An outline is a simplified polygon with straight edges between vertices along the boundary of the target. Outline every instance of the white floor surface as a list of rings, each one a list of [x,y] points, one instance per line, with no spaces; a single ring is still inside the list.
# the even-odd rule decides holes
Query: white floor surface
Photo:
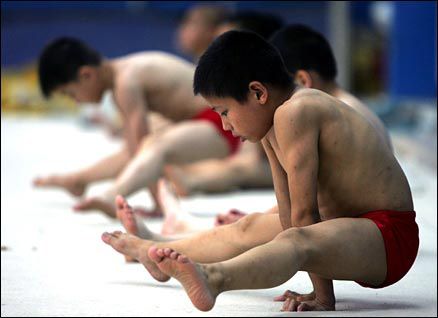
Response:
[[[97,213],[83,215],[72,212],[71,207],[75,200],[64,191],[34,189],[30,183],[35,176],[55,172],[67,172],[84,166],[118,149],[119,143],[109,140],[100,130],[80,128],[72,118],[51,119],[2,117],[1,124],[1,316],[296,316],[437,316],[437,172],[424,166],[412,156],[400,157],[399,160],[411,184],[420,232],[420,250],[414,266],[404,278],[394,285],[383,289],[366,289],[353,282],[336,281],[337,312],[280,313],[281,303],[273,302],[272,298],[287,289],[305,292],[312,290],[306,273],[300,272],[288,282],[276,288],[256,291],[250,290],[228,292],[219,296],[213,311],[203,313],[195,309],[177,281],[172,279],[166,285],[154,281],[140,264],[125,264],[122,256],[101,241],[100,236],[103,231],[123,229],[119,223]],[[182,201],[183,207],[198,214],[209,213],[210,220],[216,212],[223,212],[233,207],[248,211],[265,210],[276,202],[273,191],[249,191],[218,195],[198,195]],[[150,206],[150,198],[145,192],[131,197],[130,203]],[[105,182],[89,188],[89,193],[97,193],[109,184]],[[152,221],[148,223],[153,230],[160,230],[161,221]]]

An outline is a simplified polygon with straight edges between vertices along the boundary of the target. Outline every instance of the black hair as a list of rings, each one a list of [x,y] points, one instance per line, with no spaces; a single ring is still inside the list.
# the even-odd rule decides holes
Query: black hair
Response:
[[[75,80],[77,77],[77,73],[80,67],[86,65],[91,65],[96,66],[100,64],[102,59],[101,55],[93,49],[89,47],[84,43],[77,39],[68,37],[63,37],[57,39],[45,46],[39,58],[38,65],[38,71],[40,87],[44,96],[49,97],[54,90],[59,86]]]
[[[269,39],[272,34],[278,30],[283,27],[284,24],[282,19],[276,15],[247,10],[249,11],[241,11],[234,14],[224,21],[228,23],[235,24],[238,30],[249,31],[255,32],[261,36],[265,39]]]
[[[312,70],[316,72],[325,80],[330,81],[334,80],[337,74],[337,68],[335,59],[331,48],[328,42],[323,35],[308,27],[299,24],[290,25],[276,32],[271,38],[269,42],[275,46],[281,54],[289,72],[293,74],[298,70]]]
[[[256,33],[244,31],[233,31],[227,32],[216,38],[200,58],[194,77],[194,93],[203,95],[205,97],[231,97],[241,103],[247,100],[247,96],[249,90],[248,86],[251,81],[258,81],[264,84],[270,84],[279,88],[290,88],[293,84],[292,78],[288,72],[278,51],[270,44]]]

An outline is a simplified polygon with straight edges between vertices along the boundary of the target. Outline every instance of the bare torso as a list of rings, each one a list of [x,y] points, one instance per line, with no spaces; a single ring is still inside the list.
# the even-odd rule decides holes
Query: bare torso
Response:
[[[392,150],[392,144],[389,136],[384,125],[380,119],[367,107],[358,99],[354,96],[347,92],[339,88],[338,88],[330,95],[332,95],[359,112],[362,115],[368,119],[369,121],[377,131],[378,133],[388,146]]]
[[[122,85],[124,81],[134,81],[142,87],[145,104],[148,109],[159,113],[175,122],[192,118],[196,114],[207,105],[204,99],[199,96],[194,96],[192,86],[193,77],[195,68],[193,64],[173,55],[162,52],[154,51],[150,51],[130,55],[112,60],[111,63],[113,66],[115,75],[114,96],[119,107],[124,107],[117,102],[117,91]]]
[[[410,211],[414,209],[409,184],[401,168],[382,135],[369,120],[353,108],[325,93],[314,89],[300,89],[292,97],[276,110],[285,107],[295,108],[297,98],[304,97],[312,100],[310,111],[318,113],[319,122],[318,127],[309,127],[308,129],[319,129],[318,150],[317,195],[319,213],[322,220],[340,217],[356,216],[369,211],[382,210]],[[291,204],[287,179],[287,173],[290,168],[285,165],[286,159],[278,146],[277,138],[273,126],[265,137],[271,146],[284,172],[279,176],[285,180],[273,180],[281,188],[275,187],[280,196],[279,205],[281,215],[282,211],[291,211]]]

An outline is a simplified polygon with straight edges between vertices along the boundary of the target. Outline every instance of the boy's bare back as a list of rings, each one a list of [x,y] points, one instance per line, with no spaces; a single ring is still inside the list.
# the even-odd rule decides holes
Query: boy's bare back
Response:
[[[361,114],[345,104],[325,93],[314,89],[301,89],[275,111],[273,128],[267,133],[264,143],[272,166],[282,223],[294,216],[309,212],[304,210],[313,207],[311,213],[318,213],[323,220],[339,217],[356,216],[369,211],[384,210],[411,211],[413,206],[409,185],[401,168],[382,137],[371,123]]]
[[[196,114],[202,109],[206,107],[206,103],[202,97],[193,95],[192,90],[192,83],[195,65],[180,58],[166,53],[152,51],[128,55],[110,61],[114,71],[114,84],[113,89],[116,102],[123,112],[125,107],[129,107],[130,102],[135,103],[135,98],[142,99],[145,108],[155,111],[174,121],[179,121],[192,118]]]

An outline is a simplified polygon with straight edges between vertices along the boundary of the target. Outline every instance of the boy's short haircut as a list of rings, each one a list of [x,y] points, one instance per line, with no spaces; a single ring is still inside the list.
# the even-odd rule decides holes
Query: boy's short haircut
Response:
[[[280,55],[276,48],[255,33],[244,31],[233,31],[226,32],[214,40],[201,57],[195,72],[194,79],[194,93],[203,95],[205,97],[219,97],[221,98],[230,97],[241,103],[246,101],[249,90],[248,86],[251,81],[258,81],[264,84],[269,84],[278,88],[290,88],[293,84],[292,78],[288,72]]]
[[[238,12],[229,17],[225,22],[235,24],[238,30],[247,31],[251,31],[257,33],[265,39],[269,39],[276,31],[283,27],[284,23],[282,19],[276,15],[254,11],[248,10]]]
[[[54,90],[59,86],[67,83],[76,80],[78,71],[81,66],[88,65],[96,66],[100,64],[102,60],[101,55],[93,49],[89,47],[84,43],[77,39],[68,37],[63,37],[55,40],[47,45],[43,50],[39,58],[38,67],[39,82],[42,92],[45,97],[49,97]]]
[[[325,81],[331,81],[335,79],[337,74],[337,68],[335,59],[331,48],[328,42],[323,35],[308,27],[300,24],[296,24],[287,26],[274,34],[269,41],[272,44],[279,50],[286,65],[289,72],[294,75],[298,70],[316,71]]]

